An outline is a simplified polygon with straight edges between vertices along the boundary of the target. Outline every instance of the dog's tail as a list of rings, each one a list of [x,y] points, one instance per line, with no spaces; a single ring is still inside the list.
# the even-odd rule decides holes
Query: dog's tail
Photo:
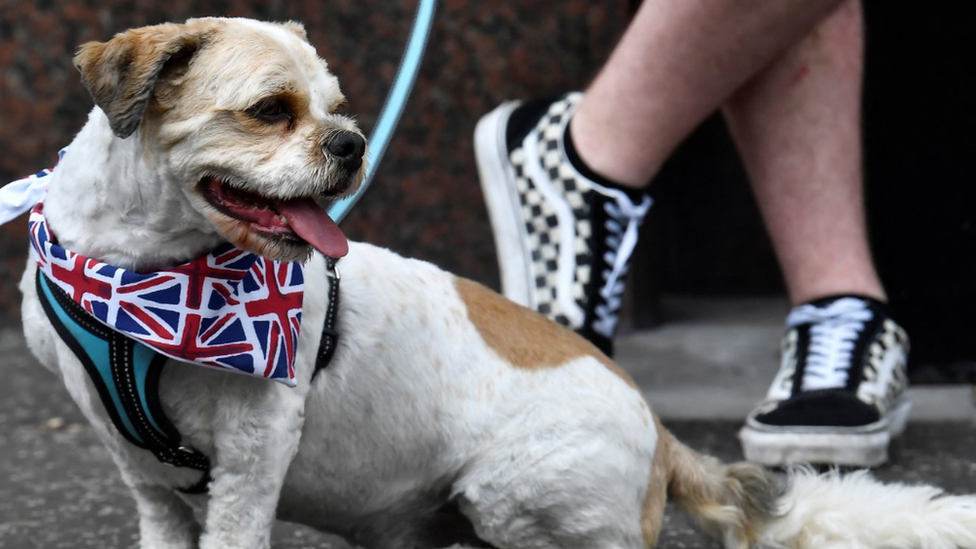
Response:
[[[669,471],[668,494],[698,522],[704,531],[722,541],[726,548],[764,547],[798,549],[860,549],[865,548],[908,549],[976,549],[976,496],[955,496],[946,494],[935,487],[879,483],[866,470],[842,475],[836,471],[820,474],[808,468],[796,468],[782,481],[761,466],[745,463],[726,465],[713,458],[699,454],[682,444],[666,431],[660,429]]]
[[[766,523],[759,543],[775,547],[820,548],[849,548],[976,549],[976,496],[950,495],[935,487],[926,485],[884,484],[876,480],[865,470],[844,474],[835,471],[819,474],[809,469],[796,469],[789,476],[790,487],[780,500],[781,515]]]
[[[652,468],[659,468],[658,473],[667,474],[666,486],[668,495],[685,511],[697,520],[702,530],[723,542],[726,548],[744,548],[753,546],[760,540],[766,527],[778,513],[783,491],[777,479],[772,473],[757,465],[745,463],[727,465],[712,457],[700,454],[684,445],[658,423],[659,445]],[[656,536],[660,518],[650,516],[645,512],[643,524],[645,540],[652,546]],[[656,499],[664,494],[649,494]],[[652,474],[652,492],[655,487]]]

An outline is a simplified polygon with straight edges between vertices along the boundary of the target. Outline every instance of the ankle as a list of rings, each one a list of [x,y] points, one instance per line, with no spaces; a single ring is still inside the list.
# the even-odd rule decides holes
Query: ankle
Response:
[[[878,285],[848,285],[844,286],[820,286],[799,291],[789,291],[791,307],[795,307],[806,304],[844,296],[857,297],[871,300],[883,304],[887,304],[888,298],[883,288]]]
[[[627,160],[626,156],[605,149],[594,145],[594,136],[586,134],[577,129],[579,125],[573,117],[567,127],[563,139],[569,149],[571,143],[572,149],[571,162],[580,169],[583,174],[601,184],[601,180],[606,181],[606,185],[628,191],[641,191],[647,187],[656,170],[650,171]]]

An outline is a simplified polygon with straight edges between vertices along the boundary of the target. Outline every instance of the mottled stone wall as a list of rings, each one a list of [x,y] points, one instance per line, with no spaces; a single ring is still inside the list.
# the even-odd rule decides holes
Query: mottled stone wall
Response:
[[[495,286],[497,280],[493,243],[477,181],[472,150],[472,132],[479,116],[507,98],[554,94],[583,86],[606,56],[629,18],[629,0],[540,2],[528,0],[478,1],[441,1],[419,80],[372,189],[343,224],[349,237],[379,244]],[[60,147],[68,143],[81,126],[92,104],[70,62],[76,46],[90,40],[102,41],[127,28],[206,15],[239,16],[305,22],[310,39],[340,79],[349,107],[365,130],[372,128],[394,75],[413,19],[416,0],[350,1],[138,0],[0,0],[0,182],[7,182],[52,164]],[[0,322],[13,322],[20,302],[16,287],[26,254],[26,222],[14,222],[0,228]]]

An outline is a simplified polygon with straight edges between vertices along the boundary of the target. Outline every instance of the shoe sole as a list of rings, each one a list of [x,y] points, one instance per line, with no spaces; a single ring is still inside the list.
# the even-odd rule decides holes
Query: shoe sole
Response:
[[[749,461],[768,466],[779,466],[804,463],[859,467],[876,467],[888,461],[888,449],[891,439],[901,435],[905,430],[911,406],[910,400],[906,398],[893,409],[889,418],[871,425],[840,431],[836,428],[800,427],[795,426],[785,427],[768,426],[755,422],[750,418],[739,434],[745,458]]]
[[[480,183],[491,223],[499,266],[503,293],[509,299],[527,307],[533,307],[531,300],[530,268],[527,262],[529,252],[526,248],[527,237],[524,220],[521,215],[521,204],[513,173],[511,173],[505,136],[505,129],[511,113],[519,106],[521,102],[507,102],[483,117],[476,126],[474,140],[475,153]]]

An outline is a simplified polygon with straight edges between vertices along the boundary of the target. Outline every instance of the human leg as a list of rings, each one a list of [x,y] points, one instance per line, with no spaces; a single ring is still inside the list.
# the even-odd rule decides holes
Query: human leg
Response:
[[[861,122],[862,23],[859,1],[849,0],[812,32],[739,89],[724,106],[723,111],[748,172],[749,178],[782,268],[793,306],[833,294],[859,294],[883,301],[887,298],[873,265],[868,244],[862,193]]]
[[[860,115],[863,29],[859,1],[849,0],[738,90],[722,108],[742,157],[784,274],[793,309],[788,317],[783,362],[765,401],[747,419],[742,438],[746,457],[772,465],[808,461],[871,467],[886,461],[889,438],[903,430],[909,407],[906,390],[907,335],[887,316],[884,291],[870,256],[862,195]]]
[[[635,188],[645,186],[677,145],[745,83],[783,51],[801,39],[838,4],[840,0],[818,0],[810,2],[754,2],[739,0],[701,0],[677,1],[645,0],[610,58],[587,90],[572,123],[572,137],[582,160],[596,172],[620,184]]]
[[[841,0],[783,3],[736,0],[645,1],[605,67],[584,96],[570,95],[553,103],[505,104],[480,121],[475,143],[480,173],[496,241],[505,295],[582,333],[609,354],[630,254],[636,241],[637,228],[651,203],[637,188],[643,187],[678,143],[752,75],[763,68],[779,52],[802,37]]]

